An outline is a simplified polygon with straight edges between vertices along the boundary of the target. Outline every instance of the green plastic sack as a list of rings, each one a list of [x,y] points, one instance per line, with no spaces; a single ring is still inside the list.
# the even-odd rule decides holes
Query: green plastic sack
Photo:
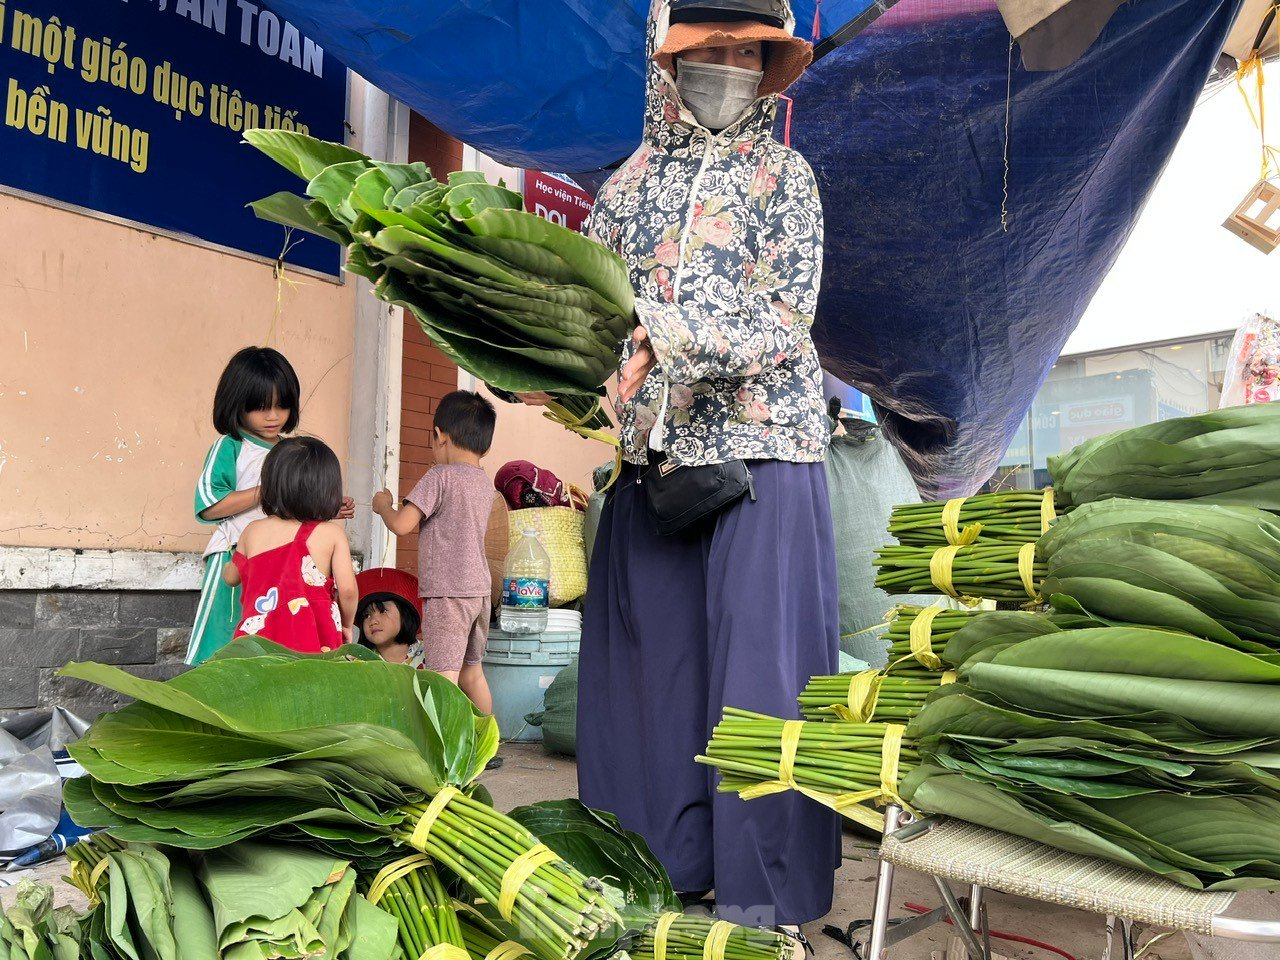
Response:
[[[526,723],[542,728],[544,745],[548,752],[576,756],[576,735],[578,676],[578,660],[576,657],[560,671],[544,693],[544,710],[525,715]]]
[[[891,596],[874,586],[875,570],[872,556],[877,549],[894,541],[887,532],[891,509],[894,505],[920,502],[919,493],[910,474],[894,446],[875,426],[856,419],[843,420],[847,433],[832,438],[827,458],[827,473],[836,544],[839,591],[841,650],[879,669],[887,664],[884,615],[898,603],[929,605],[937,598],[929,596]]]

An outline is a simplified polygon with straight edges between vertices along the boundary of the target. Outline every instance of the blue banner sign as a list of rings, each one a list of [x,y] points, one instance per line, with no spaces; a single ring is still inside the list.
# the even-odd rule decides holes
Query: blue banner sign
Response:
[[[285,235],[281,227],[256,220],[245,204],[284,189],[299,191],[301,181],[241,141],[244,129],[266,127],[298,130],[326,140],[343,140],[347,84],[345,67],[289,22],[251,0],[0,0],[0,188],[272,260],[282,256]],[[339,274],[338,246],[310,235],[295,238],[284,258],[291,264],[331,275]]]

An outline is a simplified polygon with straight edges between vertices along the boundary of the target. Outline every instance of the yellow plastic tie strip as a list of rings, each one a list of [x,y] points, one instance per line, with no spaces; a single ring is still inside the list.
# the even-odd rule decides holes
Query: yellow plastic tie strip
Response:
[[[497,944],[486,956],[483,960],[512,960],[524,956],[532,956],[531,950],[517,942],[508,940]]]
[[[94,905],[101,901],[97,894],[97,886],[98,882],[109,867],[110,860],[108,856],[103,856],[103,858],[97,863],[89,874],[88,883],[88,887],[91,892],[90,898]]]
[[[376,875],[369,888],[366,898],[372,905],[377,905],[386,893],[395,882],[422,867],[430,866],[431,862],[430,858],[419,852],[396,861],[386,866]]]
[[[778,781],[791,787],[795,787],[794,772],[794,764],[805,722],[801,720],[790,720],[784,722],[781,738],[781,751],[778,769]]]
[[[891,802],[911,811],[910,806],[897,794],[897,785],[901,747],[905,726],[898,724],[885,724],[882,753],[881,782],[879,787],[841,794],[832,794],[779,780],[767,781],[739,791],[739,797],[747,801],[789,790],[793,790],[872,830],[883,831],[885,822],[882,813],[863,805],[867,800],[882,804]],[[800,724],[804,721],[788,721]]]
[[[1036,543],[1027,543],[1020,548],[1018,556],[1018,571],[1023,586],[1029,598],[1034,601],[1039,600],[1039,595],[1034,578],[1034,567],[1036,556]]]
[[[1052,486],[1045,489],[1041,505],[1041,532],[1043,533],[1048,531],[1057,517],[1055,506],[1055,495]]]
[[[882,796],[891,800],[896,800],[899,775],[900,753],[906,726],[899,724],[887,724],[882,746],[881,785]]]
[[[417,960],[470,960],[470,956],[467,951],[453,944],[447,943],[442,943],[427,948]]]
[[[847,705],[835,704],[832,710],[840,720],[855,722],[869,722],[874,713],[880,687],[883,681],[883,672],[873,669],[860,672],[850,677],[848,692],[846,700]]]
[[[942,513],[942,524],[947,543],[951,545],[970,545],[978,538],[983,526],[979,523],[972,524],[961,532],[959,525],[960,514],[967,497],[951,499],[945,503]]]
[[[910,648],[913,656],[921,665],[932,671],[941,668],[941,659],[933,652],[931,643],[932,629],[932,621],[943,610],[939,607],[929,607],[920,611],[912,622],[910,628]]]
[[[449,802],[461,792],[457,788],[450,786],[445,786],[434,797],[411,834],[410,845],[416,849],[423,849],[437,818]]]
[[[539,867],[553,863],[560,859],[559,854],[540,842],[516,858],[506,870],[502,878],[498,908],[499,914],[506,920],[510,921],[519,892]]]
[[[620,475],[622,464],[622,452],[620,439],[604,430],[588,428],[584,424],[594,417],[603,408],[598,399],[592,409],[582,417],[576,417],[562,405],[552,402],[547,404],[544,417],[587,439],[593,439],[613,447],[614,463],[611,475],[605,489],[611,488]]]
[[[721,920],[713,924],[704,943],[703,960],[724,960],[726,946],[729,938],[737,927],[733,922]]]
[[[663,914],[656,922],[653,935],[654,942],[653,946],[654,960],[666,960],[666,953],[668,933],[673,923],[682,917],[681,913],[669,912]]]
[[[935,587],[947,595],[957,600],[962,599],[953,587],[952,577],[954,561],[961,547],[960,545],[948,545],[935,551],[930,560],[930,578]]]

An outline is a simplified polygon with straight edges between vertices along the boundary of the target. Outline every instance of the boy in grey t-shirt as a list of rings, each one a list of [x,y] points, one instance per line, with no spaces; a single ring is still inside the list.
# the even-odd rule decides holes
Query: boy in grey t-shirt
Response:
[[[492,404],[475,392],[455,391],[442,398],[435,413],[433,432],[434,464],[396,510],[389,489],[374,495],[372,509],[397,537],[418,531],[419,592],[423,598],[424,665],[456,682],[482,713],[492,713],[492,700],[482,667],[491,610],[492,577],[485,551],[485,536],[500,498],[479,462],[491,446],[496,416]]]

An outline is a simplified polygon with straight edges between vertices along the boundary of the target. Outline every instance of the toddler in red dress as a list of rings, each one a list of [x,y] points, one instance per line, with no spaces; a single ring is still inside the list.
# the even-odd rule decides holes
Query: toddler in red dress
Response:
[[[257,635],[302,653],[322,653],[351,642],[357,590],[349,545],[342,527],[332,521],[343,501],[340,463],[333,451],[317,438],[301,437],[280,440],[263,461],[261,480],[261,506],[267,517],[251,522],[242,533],[232,560],[223,569],[223,580],[230,586],[241,586],[242,616],[234,636]]]

